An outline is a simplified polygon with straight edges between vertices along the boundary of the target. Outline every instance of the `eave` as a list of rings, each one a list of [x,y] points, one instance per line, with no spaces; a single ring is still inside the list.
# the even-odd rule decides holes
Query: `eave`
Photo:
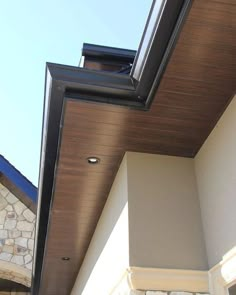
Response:
[[[222,62],[212,56],[221,46],[220,40],[222,36],[222,32],[217,33],[211,21],[211,16],[216,22],[222,18],[227,24],[228,4],[220,3],[209,15],[211,28],[219,45],[215,49],[210,45],[205,46],[207,33],[200,40],[199,49],[206,48],[210,52],[206,55],[215,62],[215,68],[204,63],[204,67],[199,66],[195,72],[191,72],[192,65],[198,65],[189,54],[194,47],[186,42],[186,38],[191,38],[191,34],[198,34],[197,27],[201,33],[201,24],[196,24],[196,20],[208,5],[205,1],[195,2],[187,22],[187,27],[183,32],[164,75],[164,72],[178,36],[179,30],[192,1],[186,1],[184,8],[178,17],[177,25],[167,40],[165,50],[157,54],[157,39],[153,41],[149,49],[146,61],[142,71],[142,79],[137,80],[130,76],[94,71],[61,65],[47,64],[46,75],[44,125],[43,130],[39,193],[39,207],[37,248],[34,273],[33,294],[44,294],[49,287],[45,281],[46,270],[45,264],[50,265],[53,247],[52,241],[53,229],[59,229],[56,215],[62,216],[62,197],[58,186],[64,178],[64,189],[69,187],[69,181],[73,185],[76,192],[76,181],[85,186],[94,185],[96,191],[102,191],[102,195],[96,194],[95,205],[86,217],[90,222],[88,238],[85,242],[87,246],[98,219],[125,150],[158,153],[189,157],[194,157],[234,94],[235,88],[232,77],[235,67],[227,69],[230,64],[231,51],[230,36],[225,36],[223,41],[228,51],[225,55],[225,67],[219,73],[219,79],[215,74]],[[99,177],[93,178],[88,177],[90,173],[84,161],[92,153],[99,154],[107,159],[114,158],[110,163],[105,161],[104,168],[110,171],[109,175],[104,172],[102,167],[98,169]],[[79,220],[75,225],[70,217],[72,211],[81,209],[76,207],[68,209],[67,205],[68,200],[64,199],[65,207],[64,222],[71,222],[71,226],[79,227]],[[69,152],[71,160],[65,150],[67,144],[76,150],[79,146],[78,140],[88,145],[87,150],[82,147],[80,157],[73,155],[73,150]],[[72,251],[83,252],[82,256],[72,263],[74,269],[78,270],[83,256],[86,251],[86,247],[80,248],[73,240]],[[101,140],[105,140],[107,145],[102,151],[102,145],[97,144],[96,150],[92,148],[99,139],[99,126],[103,126],[105,134],[100,136]],[[113,129],[108,125],[113,122],[107,114],[114,112],[113,118],[117,123],[123,120],[122,130],[117,127]],[[209,68],[209,81],[200,80],[201,74],[196,71]],[[219,90],[217,82],[228,78],[227,85]],[[84,206],[67,194],[72,206]],[[74,278],[66,277],[68,291]],[[115,136],[120,143],[115,154],[114,141]],[[209,94],[209,100],[206,95],[198,86],[206,87]],[[58,256],[58,262],[53,265],[55,269],[61,265]],[[224,7],[226,12],[218,13],[217,9]],[[203,61],[204,53],[199,53],[200,60]],[[90,118],[90,125],[85,124],[86,118]],[[181,76],[185,69],[189,76]],[[206,22],[208,16],[204,13],[203,17]],[[67,138],[75,138],[74,143]],[[232,29],[232,36],[235,31],[235,25]],[[87,200],[83,197],[82,204]],[[70,133],[71,126],[75,127]],[[216,4],[214,0],[208,2]],[[179,105],[173,105],[176,101]],[[136,134],[132,135],[136,129]]]
[[[37,188],[18,170],[7,160],[1,155],[0,156],[0,182],[10,191],[22,202],[35,213],[36,213],[37,196]]]

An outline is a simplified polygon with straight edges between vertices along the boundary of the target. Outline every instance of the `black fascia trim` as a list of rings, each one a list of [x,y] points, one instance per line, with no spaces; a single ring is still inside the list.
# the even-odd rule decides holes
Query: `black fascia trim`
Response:
[[[82,56],[84,56],[87,60],[87,58],[93,60],[105,60],[118,61],[127,63],[133,63],[136,53],[136,51],[134,50],[125,49],[112,47],[97,45],[86,43],[83,44],[82,52]]]
[[[32,276],[32,281],[31,294],[36,295],[43,294],[40,292],[40,288],[46,245],[47,243],[50,220],[50,216],[54,193],[55,179],[56,171],[55,171],[58,155],[59,157],[59,145],[61,129],[61,119],[63,112],[64,94],[64,90],[60,83],[52,76],[48,65],[46,68],[45,88],[44,101],[44,109],[42,133],[40,167],[38,191],[38,207],[37,212],[36,233],[34,251],[35,255],[34,256]]]
[[[47,63],[47,68],[53,80],[57,81],[58,87],[61,90],[64,97],[68,98],[98,102],[113,104],[134,108],[138,108],[143,109],[146,102],[136,97],[135,84],[132,78],[128,75],[103,71],[98,71],[75,67],[56,64]]]
[[[147,46],[148,53],[145,57],[141,56],[141,59],[144,60],[144,64],[140,71],[140,79],[136,89],[137,93],[142,97],[146,97],[149,92],[151,88],[157,72],[163,62],[163,57],[168,48],[168,56],[170,56],[171,50],[174,46],[174,42],[171,40],[176,40],[180,30],[174,30],[178,22],[182,23],[185,13],[181,13],[186,4],[188,5],[191,1],[181,0],[170,0],[165,2],[162,12],[157,28],[153,27],[153,34],[150,34],[150,44],[143,44],[145,35],[148,30],[148,24],[151,17],[151,12],[149,17],[137,55],[134,64],[131,74],[134,74],[136,69],[135,69],[140,52],[142,52],[142,46]],[[167,60],[165,60],[165,67],[167,64]]]
[[[156,47],[158,40],[159,32],[155,35],[153,44],[150,49],[143,72],[142,78],[137,88],[137,90],[140,94],[141,97],[143,92],[146,95],[145,101],[145,105],[147,109],[149,109],[153,100],[160,83],[163,75],[167,66],[176,44],[179,36],[189,12],[192,6],[193,0],[183,0],[178,16],[174,25],[172,29],[173,29],[168,41],[165,49],[160,60],[156,53],[158,49],[154,47]],[[149,68],[151,71],[151,65],[155,62],[160,65],[155,69],[152,68],[152,77],[149,75],[148,70]],[[169,1],[166,7],[170,7],[168,8],[171,9],[170,4],[177,3],[177,0],[175,1]],[[148,81],[151,81],[151,84],[148,84]],[[175,7],[181,6],[179,1],[179,5]]]
[[[75,87],[78,89],[84,90],[88,92],[92,91],[93,92],[111,92],[112,95],[114,92],[118,94],[126,92],[128,96],[133,95],[134,89],[135,91],[134,84],[132,78],[126,75],[122,75],[118,73],[109,72],[105,71],[100,71],[82,68],[51,63],[46,64],[48,70],[50,73],[53,80],[57,80],[59,82],[66,88]]]
[[[156,65],[156,73],[150,73],[155,76],[150,78],[154,83],[148,91],[142,83],[142,80],[138,82],[130,76],[121,74],[97,71],[81,68],[49,63],[46,66],[44,104],[44,112],[42,132],[40,167],[38,198],[37,229],[35,246],[34,251],[35,251],[32,276],[32,282],[31,295],[43,295],[40,292],[40,287],[43,269],[44,259],[50,224],[50,217],[54,195],[56,172],[60,149],[60,139],[63,126],[63,117],[65,101],[68,99],[74,99],[87,101],[97,103],[110,103],[134,109],[145,111],[149,109],[151,101],[162,74],[157,70],[161,66],[163,72],[167,62],[176,40],[178,32],[174,30],[171,36],[168,44],[169,48],[167,53],[163,55],[165,59],[161,64]],[[180,28],[184,20],[189,9],[190,5],[193,0],[185,0],[177,21],[178,28]],[[155,57],[152,48],[149,49],[150,55],[147,59],[151,60]],[[141,97],[140,93],[145,93]],[[173,3],[171,0],[166,1]]]
[[[40,295],[40,285],[42,276],[45,252],[50,224],[50,216],[54,195],[56,171],[60,148],[60,138],[63,125],[63,117],[65,101],[68,99],[78,99],[86,101],[111,103],[128,107],[143,109],[144,103],[135,98],[135,90],[132,79],[128,76],[114,73],[100,72],[80,68],[61,65],[57,64],[47,63],[46,70],[44,104],[44,112],[42,132],[40,167],[38,191],[38,201],[36,239],[34,251],[35,252],[32,276],[32,283],[31,294],[36,295]]]
[[[111,103],[123,106],[138,108],[145,110],[149,109],[154,96],[177,40],[187,14],[190,9],[193,0],[165,0],[165,4],[160,22],[153,36],[144,65],[140,81],[133,78],[132,74],[135,70],[135,62],[130,75],[119,73],[113,73],[105,71],[99,71],[69,66],[48,63],[47,65],[54,79],[61,83],[60,87],[64,88],[65,96],[69,97],[104,103]],[[88,53],[90,49],[100,48],[97,53],[105,51],[107,47],[95,45],[86,44]],[[110,47],[110,52],[115,52],[115,48]],[[136,56],[139,56],[140,47]],[[146,26],[145,31],[148,31]],[[123,49],[116,49],[120,51]]]

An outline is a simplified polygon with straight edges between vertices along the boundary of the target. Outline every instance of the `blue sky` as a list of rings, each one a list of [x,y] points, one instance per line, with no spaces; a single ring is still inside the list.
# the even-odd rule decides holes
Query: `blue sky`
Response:
[[[42,0],[38,1],[28,0],[10,0],[1,2],[0,17],[0,35],[1,39],[0,62],[0,153],[5,157],[30,180],[37,186],[39,165],[44,89],[45,65],[46,61],[77,66],[81,55],[81,50],[83,42],[133,49],[137,49],[151,4],[151,0],[118,0],[114,1],[110,0]]]

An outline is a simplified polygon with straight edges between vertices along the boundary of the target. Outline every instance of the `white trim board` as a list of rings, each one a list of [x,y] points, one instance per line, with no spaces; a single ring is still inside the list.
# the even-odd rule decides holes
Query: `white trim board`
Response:
[[[235,247],[229,251],[225,256],[224,254],[222,261],[215,266],[211,269],[210,268],[209,273],[210,293],[216,295],[228,295],[228,289],[232,284],[236,282],[236,247]]]
[[[169,269],[143,268],[137,267],[129,267],[117,285],[113,290],[112,295],[119,294],[125,294],[130,290],[135,290],[172,291],[179,291],[209,293],[208,278],[208,272],[206,271],[183,270]]]

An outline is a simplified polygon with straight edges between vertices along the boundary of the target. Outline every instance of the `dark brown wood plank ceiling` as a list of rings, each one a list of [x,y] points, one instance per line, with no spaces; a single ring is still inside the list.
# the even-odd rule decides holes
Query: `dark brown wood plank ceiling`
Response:
[[[236,1],[224,0],[213,1],[205,0],[196,0],[193,5],[150,110],[146,112],[128,109],[123,107],[85,102],[73,100],[68,100],[66,104],[55,190],[43,275],[41,290],[40,294],[49,295],[69,295],[82,262],[99,217],[108,195],[111,186],[125,151],[132,151],[194,157],[229,102],[236,90]],[[102,159],[99,165],[87,165],[86,158],[92,155],[97,156]],[[64,256],[71,257],[70,261],[61,261]]]

